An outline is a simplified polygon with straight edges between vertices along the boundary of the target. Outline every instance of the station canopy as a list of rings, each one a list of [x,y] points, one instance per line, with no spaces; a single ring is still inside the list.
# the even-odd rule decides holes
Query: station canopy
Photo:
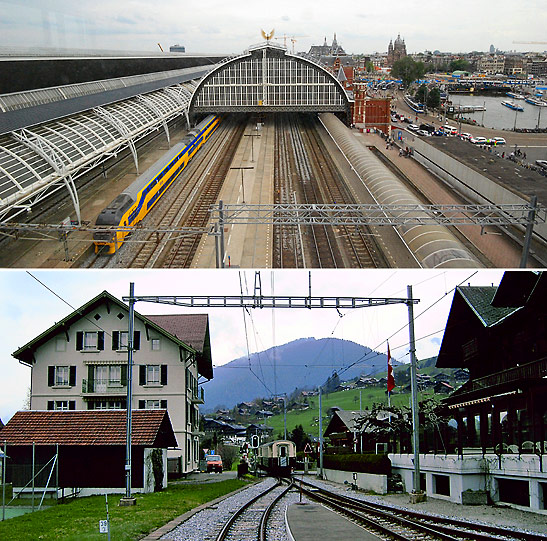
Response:
[[[342,112],[349,111],[350,98],[339,80],[313,58],[288,53],[285,47],[268,42],[250,48],[241,55],[228,58],[216,65],[199,83],[195,90],[190,103],[190,113],[231,112]]]
[[[95,107],[86,111],[36,125],[15,130],[0,136],[0,221],[12,220],[18,215],[27,211],[46,197],[61,189],[67,189],[73,201],[77,220],[80,221],[78,196],[74,180],[129,147],[138,171],[138,161],[136,142],[155,131],[163,129],[170,141],[168,123],[177,116],[187,113],[189,102],[197,82],[190,80],[124,100]]]

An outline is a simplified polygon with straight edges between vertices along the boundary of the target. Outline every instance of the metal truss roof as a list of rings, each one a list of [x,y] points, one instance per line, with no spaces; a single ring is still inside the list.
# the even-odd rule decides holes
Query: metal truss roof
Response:
[[[115,103],[98,107],[88,111],[28,128],[17,130],[0,137],[0,219],[11,218],[27,210],[50,194],[65,187],[72,197],[78,222],[80,218],[77,191],[73,180],[129,146],[138,172],[138,157],[134,143],[151,132],[163,127],[169,141],[168,121],[187,110],[187,105],[197,83],[190,81]]]

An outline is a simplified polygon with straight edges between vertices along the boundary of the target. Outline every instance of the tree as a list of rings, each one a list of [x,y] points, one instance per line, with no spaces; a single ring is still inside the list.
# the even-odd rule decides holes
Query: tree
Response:
[[[457,59],[459,60],[455,60],[451,61],[449,65],[449,69],[451,72],[456,71],[469,71],[470,66],[469,62],[463,59]]]
[[[428,90],[425,84],[421,84],[416,92],[415,97],[416,100],[421,103],[425,103],[426,101]]]
[[[423,76],[425,69],[423,62],[415,62],[410,56],[406,56],[394,63],[391,72],[393,76],[402,80],[403,87],[407,88],[417,79]]]
[[[297,425],[290,434],[289,439],[295,443],[297,451],[303,451],[306,444],[310,442],[310,440],[307,434],[305,434],[304,430],[302,425]]]
[[[440,91],[437,87],[433,87],[435,88],[431,89],[427,97],[426,105],[430,108],[437,108],[439,107],[441,102]]]
[[[366,61],[366,71],[369,73],[371,73],[375,71],[375,69],[374,65],[372,61],[368,61],[367,63]]]

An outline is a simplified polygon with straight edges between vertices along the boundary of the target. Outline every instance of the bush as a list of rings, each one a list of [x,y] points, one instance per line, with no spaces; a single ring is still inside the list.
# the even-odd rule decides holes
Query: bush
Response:
[[[324,455],[323,460],[323,464],[324,468],[336,470],[349,471],[359,473],[363,473],[391,475],[391,462],[388,457],[384,455],[368,454],[363,455],[355,454],[349,455]]]

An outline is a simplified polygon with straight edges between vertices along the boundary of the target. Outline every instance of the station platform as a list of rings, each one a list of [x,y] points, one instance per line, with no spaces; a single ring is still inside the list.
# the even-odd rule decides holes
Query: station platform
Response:
[[[379,537],[367,532],[357,525],[319,504],[301,503],[291,504],[287,509],[286,518],[288,528],[287,533],[290,541],[316,541],[320,539],[342,541],[378,541]]]

